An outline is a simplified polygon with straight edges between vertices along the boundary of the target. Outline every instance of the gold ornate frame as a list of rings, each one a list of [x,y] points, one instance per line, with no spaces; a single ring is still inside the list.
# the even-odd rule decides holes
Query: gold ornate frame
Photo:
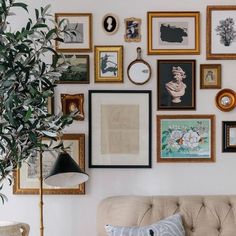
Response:
[[[121,45],[118,45],[114,46],[95,46],[95,82],[98,83],[122,83],[123,81],[123,46]],[[100,55],[102,54],[100,53],[107,53],[104,55],[108,55],[108,61],[109,59],[109,53],[116,53],[117,55],[117,61],[116,70],[117,74],[113,73],[115,74],[109,73],[113,75],[107,76],[105,76],[101,75],[101,68],[102,64]]]
[[[200,54],[200,12],[196,12],[192,11],[194,12],[148,12],[147,15],[147,27],[148,33],[147,31],[148,39],[147,41],[148,45],[148,54],[151,55],[161,54],[164,55],[169,55],[190,54]],[[156,48],[153,47],[153,27],[154,29],[153,23],[153,19],[157,18],[161,18],[159,17],[166,18],[175,18],[180,19],[189,18],[193,18],[195,23],[195,30],[194,28],[195,36],[195,41],[194,45],[196,45],[192,48],[179,48],[171,49],[167,47],[162,49]]]
[[[27,169],[27,165],[30,165],[26,162],[24,162],[21,168],[16,170],[14,173],[14,178],[13,193],[16,194],[39,194],[39,188],[40,182],[39,184],[39,179],[35,178],[34,180],[31,180],[34,187],[30,187],[30,182],[27,182],[25,178],[23,177],[28,173],[25,173]],[[62,140],[70,142],[77,146],[76,151],[79,151],[71,155],[76,161],[79,165],[82,170],[85,170],[85,134],[64,134],[62,138]],[[85,183],[79,185],[72,188],[56,188],[49,186],[44,186],[44,194],[85,194]],[[46,151],[43,155],[43,160],[47,159],[47,155],[53,155],[52,152]],[[46,138],[43,142],[47,142]],[[53,144],[54,147],[58,144]],[[57,153],[53,153],[56,155],[57,157]],[[37,170],[38,172],[36,173],[39,173],[39,169]],[[52,167],[47,167],[47,169]],[[36,184],[38,187],[35,187]],[[24,187],[21,185],[25,185]],[[39,152],[38,155],[39,157]]]
[[[124,19],[125,27],[125,34],[124,36],[125,42],[140,42],[141,40],[141,18],[137,18],[131,17],[132,18],[128,18]],[[138,24],[137,28],[138,32],[138,36],[134,38],[130,38],[126,35],[128,35],[127,31],[128,29],[127,30],[127,25],[129,21],[136,21]]]

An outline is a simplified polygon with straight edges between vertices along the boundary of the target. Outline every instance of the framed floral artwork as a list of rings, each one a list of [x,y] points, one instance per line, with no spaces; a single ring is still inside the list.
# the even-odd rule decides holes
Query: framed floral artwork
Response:
[[[158,60],[157,63],[157,84],[158,98],[157,105],[158,103],[157,110],[196,110],[196,93],[195,64],[196,64],[195,60]]]
[[[160,162],[215,162],[215,115],[157,115],[157,161]]]
[[[206,35],[207,51],[207,59],[213,59],[211,60],[220,59],[230,59],[228,60],[236,59],[236,24],[235,26],[236,20],[236,5],[214,5],[210,6],[207,6],[207,31]]]
[[[171,55],[178,54],[200,54],[200,12],[147,12],[148,44],[148,54],[152,55],[159,54],[167,54]]]

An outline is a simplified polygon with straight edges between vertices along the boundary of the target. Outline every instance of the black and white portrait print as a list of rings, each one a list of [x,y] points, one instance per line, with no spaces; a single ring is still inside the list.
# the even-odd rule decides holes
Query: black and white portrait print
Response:
[[[116,32],[118,28],[118,20],[116,16],[112,14],[106,14],[103,18],[103,23],[102,21],[104,30],[107,34],[112,34]]]

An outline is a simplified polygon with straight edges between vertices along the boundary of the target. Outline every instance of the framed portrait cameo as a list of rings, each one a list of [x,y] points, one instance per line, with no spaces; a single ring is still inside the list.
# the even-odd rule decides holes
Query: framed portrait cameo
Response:
[[[105,32],[106,33],[111,35],[112,34],[116,33],[118,29],[119,24],[118,19],[118,18],[115,14],[110,13],[106,14],[103,18],[102,23],[103,28]]]

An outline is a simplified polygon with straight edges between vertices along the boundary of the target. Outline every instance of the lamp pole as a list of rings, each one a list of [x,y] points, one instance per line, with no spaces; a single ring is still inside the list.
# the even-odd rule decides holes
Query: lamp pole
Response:
[[[43,215],[43,165],[42,163],[43,159],[42,161],[43,155],[42,156],[42,151],[40,148],[40,178],[39,176],[40,182],[40,186],[39,190],[40,200],[39,206],[40,208],[40,236],[44,236],[44,232]]]

